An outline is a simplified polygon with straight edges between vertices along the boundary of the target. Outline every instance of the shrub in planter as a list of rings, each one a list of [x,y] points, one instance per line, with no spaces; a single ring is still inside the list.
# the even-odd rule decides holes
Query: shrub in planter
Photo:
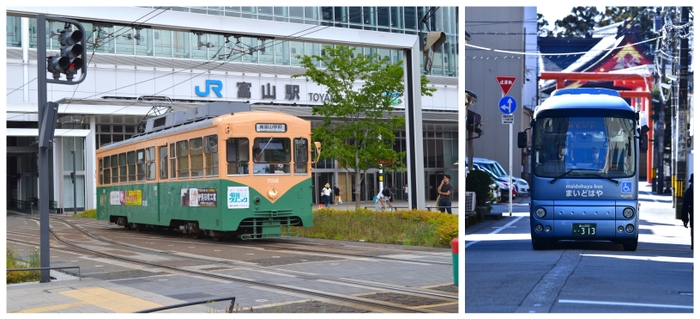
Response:
[[[474,170],[469,172],[466,179],[466,190],[469,191],[475,192],[476,198],[476,206],[487,206],[492,197],[491,192],[491,186],[494,182],[490,176],[485,172],[478,170]]]

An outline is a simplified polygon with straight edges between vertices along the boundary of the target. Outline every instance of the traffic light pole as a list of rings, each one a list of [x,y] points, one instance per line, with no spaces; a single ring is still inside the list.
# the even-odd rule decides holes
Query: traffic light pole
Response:
[[[49,152],[50,148],[40,144],[38,149],[39,157],[38,161],[39,169],[39,194],[40,230],[40,266],[42,267],[40,279],[40,283],[50,282],[50,270],[49,227],[49,185],[50,180],[49,171]],[[37,15],[37,50],[38,94],[38,123],[42,124],[47,110],[47,98],[46,39],[46,22],[45,15]],[[46,137],[41,134],[48,134],[47,129],[39,129],[39,140],[43,141]],[[53,136],[53,131],[49,133]]]
[[[41,269],[40,283],[50,282],[50,254],[49,221],[50,187],[52,183],[50,164],[50,154],[54,139],[54,134],[58,109],[58,104],[54,102],[48,102],[47,95],[47,83],[76,85],[84,81],[87,74],[87,68],[83,60],[86,56],[85,37],[85,32],[82,26],[78,21],[57,17],[48,17],[38,13],[37,18],[37,86],[39,136],[38,140],[39,190],[40,232],[40,263]],[[66,24],[59,40],[61,47],[61,55],[51,57],[50,71],[47,69],[46,20],[63,22]],[[80,69],[81,75],[78,80],[73,81],[73,77]],[[68,28],[69,24],[77,27],[78,31],[74,32]],[[52,79],[47,79],[47,70],[54,74]],[[67,80],[60,80],[61,74],[65,74]]]

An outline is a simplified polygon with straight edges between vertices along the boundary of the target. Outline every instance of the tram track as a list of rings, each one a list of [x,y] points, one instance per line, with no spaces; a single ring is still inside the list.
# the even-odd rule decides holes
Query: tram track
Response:
[[[262,272],[268,272],[272,270],[287,275],[302,277],[306,280],[358,286],[373,290],[388,291],[441,299],[448,303],[458,299],[457,295],[389,285],[351,279],[330,277],[299,272],[290,270],[253,265],[247,262],[240,262],[205,256],[184,255],[178,252],[167,252],[160,250],[116,242],[93,234],[87,230],[83,229],[84,225],[77,225],[61,217],[52,217],[51,222],[59,221],[69,229],[58,229],[51,227],[50,232],[54,240],[65,247],[52,247],[52,249],[64,249],[76,252],[87,253],[113,260],[185,274],[204,277],[219,280],[229,281],[271,289],[306,295],[338,301],[345,304],[373,311],[394,312],[435,312],[430,310],[406,306],[399,304],[317,290],[263,282],[230,275],[214,273],[210,270],[189,269],[176,266],[171,266],[164,262],[155,263],[133,258],[126,257],[105,252],[116,247],[122,250],[126,250],[173,260],[183,260],[210,265],[209,269],[217,269],[234,268]],[[376,258],[376,256],[366,256],[355,254],[347,254],[354,258]],[[85,247],[89,245],[95,245],[96,242],[106,246],[99,249]],[[85,236],[94,241],[75,239],[76,235]],[[207,244],[218,245],[225,245],[225,243],[213,242]],[[311,250],[306,253],[328,253]],[[38,243],[26,241],[25,244],[36,245]],[[7,241],[20,241],[8,237]],[[7,232],[13,236],[16,232]]]

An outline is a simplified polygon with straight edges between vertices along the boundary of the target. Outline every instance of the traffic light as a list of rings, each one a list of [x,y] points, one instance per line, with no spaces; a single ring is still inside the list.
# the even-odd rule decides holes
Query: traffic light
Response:
[[[73,82],[74,76],[82,69],[81,79],[77,82],[82,82],[86,74],[84,58],[86,54],[85,41],[85,32],[80,24],[65,23],[64,31],[60,31],[59,39],[60,47],[60,55],[51,56],[47,58],[47,70],[53,74],[53,79],[60,83],[63,82]],[[66,81],[60,80],[61,74],[65,74]],[[72,30],[74,24],[78,30]]]
[[[424,70],[428,73],[430,73],[432,69],[434,52],[439,49],[441,45],[445,42],[446,36],[444,32],[428,32],[425,39],[425,44],[423,49],[425,58],[424,61]]]

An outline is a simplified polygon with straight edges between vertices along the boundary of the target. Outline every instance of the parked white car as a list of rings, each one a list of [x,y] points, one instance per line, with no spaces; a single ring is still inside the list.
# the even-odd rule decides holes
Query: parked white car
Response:
[[[493,173],[499,181],[507,183],[509,175],[497,161],[489,159],[483,158],[479,158],[475,157],[473,160],[473,164],[480,167]],[[515,177],[511,177],[514,183],[514,187],[517,195],[521,195],[523,196],[529,194],[529,183],[523,179]]]

